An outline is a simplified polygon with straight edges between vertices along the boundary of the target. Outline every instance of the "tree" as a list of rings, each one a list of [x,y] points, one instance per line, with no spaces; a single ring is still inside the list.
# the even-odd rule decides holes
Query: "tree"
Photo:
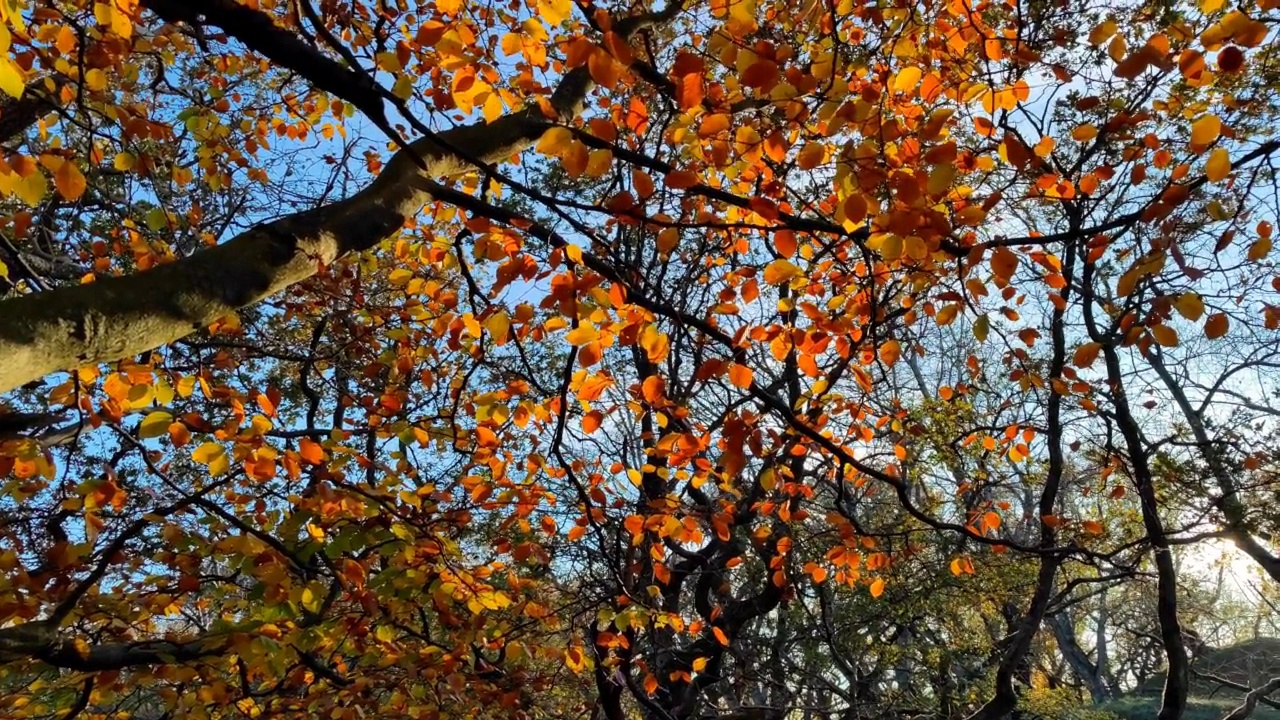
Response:
[[[1075,689],[1096,704],[1161,678],[1160,720],[1183,716],[1194,667],[1186,637],[1210,623],[1177,558],[1221,537],[1233,541],[1272,582],[1280,580],[1273,511],[1280,281],[1270,258],[1275,208],[1275,2],[1168,2],[1101,8],[1078,2],[800,3],[748,0],[598,6],[590,2],[124,0],[3,2],[0,212],[0,386],[10,410],[0,418],[0,693],[23,714],[510,716],[865,718],[911,713],[982,720],[1010,716],[1030,691]],[[1241,690],[1251,710],[1275,685]]]

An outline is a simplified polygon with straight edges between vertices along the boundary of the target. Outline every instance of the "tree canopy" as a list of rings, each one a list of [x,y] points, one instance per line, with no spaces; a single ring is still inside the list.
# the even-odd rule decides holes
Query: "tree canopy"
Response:
[[[1188,718],[1189,698],[1217,687],[1232,720],[1262,712],[1280,681],[1231,664],[1279,634],[1280,280],[1271,246],[1280,199],[1280,0],[668,0],[663,4],[572,0],[0,0],[0,708],[19,718],[565,718],[671,720],[1094,717],[1122,695],[1151,697],[1145,717]]]

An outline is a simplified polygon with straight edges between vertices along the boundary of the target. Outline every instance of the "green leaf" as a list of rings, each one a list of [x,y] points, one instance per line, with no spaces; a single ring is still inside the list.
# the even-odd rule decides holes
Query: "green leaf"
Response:
[[[138,435],[142,438],[153,438],[167,434],[169,425],[173,423],[173,417],[171,413],[162,410],[158,410],[150,413],[144,418],[139,426]]]

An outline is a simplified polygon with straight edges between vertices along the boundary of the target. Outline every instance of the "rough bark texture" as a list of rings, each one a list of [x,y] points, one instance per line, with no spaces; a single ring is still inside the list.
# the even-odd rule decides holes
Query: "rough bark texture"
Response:
[[[541,136],[552,122],[536,107],[504,116],[493,123],[481,122],[417,140],[398,152],[369,186],[345,200],[259,225],[223,244],[144,272],[0,301],[0,393],[61,370],[124,359],[167,344],[210,325],[218,319],[271,296],[311,276],[343,255],[368,249],[394,234],[431,199],[437,181],[480,166],[503,162]],[[567,74],[550,100],[557,121],[568,121],[577,115],[593,83],[584,67]],[[615,26],[620,35],[629,36],[644,27],[669,19],[680,8],[675,2],[660,13],[627,18]]]

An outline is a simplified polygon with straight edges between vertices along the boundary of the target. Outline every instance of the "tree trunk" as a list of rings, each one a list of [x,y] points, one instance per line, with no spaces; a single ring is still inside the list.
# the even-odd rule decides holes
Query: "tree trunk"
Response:
[[[1052,629],[1059,648],[1064,658],[1074,674],[1086,685],[1094,704],[1100,704],[1110,699],[1110,692],[1102,678],[1099,668],[1095,663],[1090,661],[1087,654],[1077,641],[1074,626],[1066,610],[1048,618],[1048,623]]]

